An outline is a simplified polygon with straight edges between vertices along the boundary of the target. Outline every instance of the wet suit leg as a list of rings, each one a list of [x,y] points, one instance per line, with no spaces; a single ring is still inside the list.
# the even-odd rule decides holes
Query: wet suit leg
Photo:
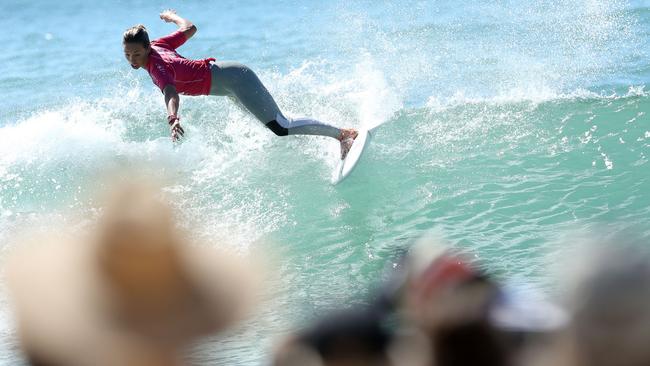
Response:
[[[287,119],[282,113],[273,98],[254,72],[245,65],[235,62],[217,62],[211,65],[212,80],[211,95],[225,95],[233,97],[237,100],[262,123],[278,136],[297,135],[318,135],[331,137],[337,139],[341,136],[341,130],[332,126],[313,119],[305,118]]]

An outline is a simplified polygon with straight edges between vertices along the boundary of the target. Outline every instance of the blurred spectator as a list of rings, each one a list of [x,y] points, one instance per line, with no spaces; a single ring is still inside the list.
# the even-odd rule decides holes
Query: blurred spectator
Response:
[[[564,312],[554,305],[531,296],[522,296],[507,287],[503,287],[473,264],[464,256],[441,246],[429,238],[423,238],[413,249],[406,261],[406,273],[403,286],[403,310],[408,324],[424,333],[429,340],[430,364],[440,366],[486,365],[505,366],[518,364],[523,354],[525,337],[530,334],[554,332],[565,327],[567,319]]]
[[[438,245],[431,240],[423,239],[403,259],[397,270],[383,286],[377,299],[370,301],[370,305],[337,312],[323,318],[285,343],[275,355],[274,366],[315,365],[365,365],[454,366],[477,365],[505,366],[519,364],[528,334],[549,334],[563,328],[567,321],[565,313],[557,307],[538,298],[501,286],[461,255]]]
[[[183,365],[183,348],[199,337],[219,332],[240,318],[250,303],[254,281],[242,262],[235,256],[210,247],[189,245],[186,237],[178,230],[170,207],[157,197],[157,190],[141,184],[129,184],[119,189],[110,198],[102,218],[89,234],[63,235],[61,231],[45,237],[32,238],[32,243],[19,243],[23,248],[9,263],[7,275],[21,343],[31,365]]]
[[[568,276],[566,282],[573,283],[568,290],[569,297],[568,301],[572,314],[572,324],[562,342],[558,342],[556,350],[559,354],[560,364],[578,366],[633,366],[650,365],[650,348],[647,344],[650,340],[650,255],[647,247],[622,244],[622,240],[613,240],[604,245],[592,245],[579,256],[572,256],[572,266],[579,269],[573,276]]]

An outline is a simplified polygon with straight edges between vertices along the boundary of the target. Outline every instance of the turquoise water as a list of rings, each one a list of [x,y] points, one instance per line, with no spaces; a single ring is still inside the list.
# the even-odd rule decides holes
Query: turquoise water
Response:
[[[0,247],[5,254],[13,249],[8,239],[17,228],[59,220],[70,212],[91,217],[97,213],[90,193],[104,184],[97,178],[106,172],[147,165],[153,174],[166,177],[166,190],[186,221],[198,224],[197,239],[222,238],[241,250],[264,248],[276,256],[278,275],[269,291],[275,298],[230,338],[212,340],[196,348],[193,359],[221,364],[254,365],[265,361],[272,344],[291,329],[337,305],[361,302],[397,254],[419,235],[435,228],[455,246],[467,250],[498,275],[553,290],[547,267],[549,255],[570,244],[560,239],[573,231],[606,227],[613,232],[631,228],[650,239],[650,122],[650,92],[645,89],[650,80],[650,1],[583,0],[573,1],[408,1],[404,2],[281,1],[270,4],[255,1],[187,2],[109,2],[99,5],[73,0],[20,2],[3,0],[3,33],[11,35],[1,56],[0,91]],[[255,70],[288,115],[308,115],[340,126],[377,127],[372,142],[357,169],[341,186],[329,184],[339,148],[331,140],[309,137],[277,138],[227,99],[211,97],[182,98],[181,112],[187,133],[184,143],[175,148],[169,141],[162,98],[144,71],[132,71],[121,54],[121,31],[136,23],[145,23],[153,37],[169,33],[175,28],[158,20],[158,12],[171,6],[198,25],[198,35],[179,50],[187,57],[243,61]],[[19,363],[5,297],[0,295],[0,365]]]

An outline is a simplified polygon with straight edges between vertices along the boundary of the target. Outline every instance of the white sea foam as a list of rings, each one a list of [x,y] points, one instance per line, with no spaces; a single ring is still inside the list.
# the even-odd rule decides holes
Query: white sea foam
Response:
[[[563,101],[616,100],[630,98],[650,96],[645,85],[636,85],[629,87],[628,91],[624,93],[608,92],[597,92],[581,88],[567,93],[558,92],[548,89],[533,88],[532,90],[516,89],[511,90],[505,93],[489,97],[468,95],[462,92],[459,92],[449,97],[443,98],[433,95],[429,97],[425,106],[430,111],[435,113],[458,107],[465,105],[490,105],[492,106],[525,103],[535,105],[555,101]]]

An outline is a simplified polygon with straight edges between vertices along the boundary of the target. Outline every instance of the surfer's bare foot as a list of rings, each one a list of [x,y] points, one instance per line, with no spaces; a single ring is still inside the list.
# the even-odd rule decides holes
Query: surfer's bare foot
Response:
[[[354,141],[358,135],[358,131],[355,129],[350,128],[348,129],[340,129],[340,134],[338,138],[339,141],[342,141],[348,138],[352,138]]]
[[[345,159],[354,141],[358,135],[358,131],[354,129],[342,129],[339,137],[341,152],[341,160]]]

